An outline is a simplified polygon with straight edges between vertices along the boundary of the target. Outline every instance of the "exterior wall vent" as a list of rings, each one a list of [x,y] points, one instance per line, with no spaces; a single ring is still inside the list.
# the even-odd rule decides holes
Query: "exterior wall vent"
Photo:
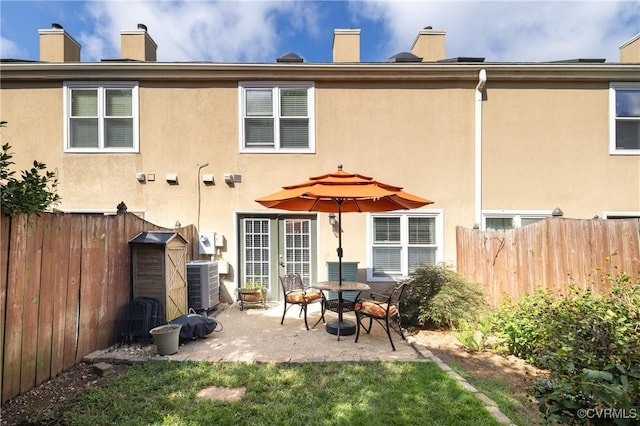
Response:
[[[422,62],[422,58],[417,56],[410,52],[402,52],[390,57],[387,61],[387,62],[396,63],[418,63]]]
[[[597,63],[605,63],[607,59],[593,58],[577,58],[575,59],[569,59],[565,60],[551,61],[551,63],[586,63],[590,64]]]
[[[276,60],[277,63],[300,63],[304,62],[303,58],[296,54],[291,52],[290,52],[283,55]]]
[[[451,58],[443,59],[436,62],[451,63],[481,63],[485,61],[485,57],[453,57],[455,58]]]

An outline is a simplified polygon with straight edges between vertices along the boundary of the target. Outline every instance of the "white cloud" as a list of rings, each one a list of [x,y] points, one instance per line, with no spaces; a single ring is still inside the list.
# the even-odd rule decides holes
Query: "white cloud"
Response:
[[[0,38],[0,58],[22,58],[27,56],[26,48],[25,49],[18,45],[14,42],[4,37]]]
[[[313,12],[316,7],[313,3],[299,2],[239,2],[162,1],[158,2],[87,2],[87,10],[96,22],[91,34],[83,33],[78,37],[83,47],[83,60],[98,60],[102,58],[118,58],[120,54],[120,31],[137,29],[137,23],[144,23],[148,28],[149,34],[158,45],[158,61],[272,62],[280,52],[276,51],[280,39],[278,19],[286,15],[288,23],[286,37],[293,37],[297,31],[318,31]]]
[[[464,56],[474,56],[485,57],[487,61],[542,61],[579,58],[603,58],[614,62],[618,60],[618,46],[640,32],[640,3],[636,1],[558,1],[554,2],[532,1],[454,1],[442,2],[408,1],[389,2],[365,1],[355,3],[358,7],[351,9],[363,17],[382,22],[390,36],[385,49],[389,55],[409,50],[419,30],[428,25],[447,32],[447,57]]]
[[[272,1],[250,0],[223,1],[193,0],[118,1],[93,0],[73,2],[9,2],[13,7],[5,10],[0,54],[4,57],[38,58],[37,43],[21,44],[18,39],[37,36],[35,30],[27,35],[17,29],[46,27],[49,22],[61,22],[82,46],[82,61],[120,58],[120,31],[136,29],[139,22],[145,24],[158,46],[157,61],[272,62],[283,53],[293,51],[311,61],[331,61],[331,37],[335,28],[361,28],[361,49],[367,60],[382,61],[397,53],[409,50],[420,29],[428,25],[447,32],[446,57],[469,56],[485,57],[487,61],[542,61],[579,58],[604,58],[611,63],[619,60],[618,47],[640,32],[640,0],[581,1],[432,1],[350,0],[346,9],[346,1],[316,1],[294,0]]]

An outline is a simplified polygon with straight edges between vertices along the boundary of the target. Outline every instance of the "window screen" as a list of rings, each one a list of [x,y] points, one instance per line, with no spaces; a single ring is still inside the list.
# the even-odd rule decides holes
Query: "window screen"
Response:
[[[313,138],[312,111],[313,107],[310,94],[314,86],[309,84],[291,83],[265,84],[264,87],[256,87],[259,83],[250,82],[245,88],[241,82],[240,87],[244,102],[242,122],[242,149],[267,151],[308,152],[312,147]]]
[[[66,150],[87,152],[108,150],[118,152],[128,152],[137,151],[138,146],[137,125],[137,86],[133,83],[97,83],[65,83],[68,96],[68,102],[65,107],[65,113],[67,117],[66,139]]]

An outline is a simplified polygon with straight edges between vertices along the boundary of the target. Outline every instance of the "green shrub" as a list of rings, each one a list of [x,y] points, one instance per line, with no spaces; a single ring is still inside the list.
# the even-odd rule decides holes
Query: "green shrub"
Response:
[[[482,288],[479,284],[467,282],[454,271],[445,265],[430,265],[416,270],[409,279],[401,305],[402,319],[404,325],[420,327],[428,326],[439,327],[453,327],[463,320],[472,322],[476,313],[483,307],[485,294]]]
[[[55,172],[46,170],[46,164],[35,161],[30,169],[22,171],[20,180],[14,176],[15,171],[9,169],[15,163],[12,161],[13,155],[10,151],[11,147],[7,142],[0,147],[0,203],[3,213],[9,216],[20,213],[30,213],[44,211],[58,203],[61,199],[55,191],[58,183]],[[6,127],[6,121],[0,121],[0,127]]]
[[[529,361],[538,366],[550,370],[549,380],[538,380],[533,391],[543,415],[548,422],[579,423],[590,422],[596,424],[601,421],[605,423],[630,424],[635,421],[633,414],[640,417],[640,412],[636,412],[631,408],[640,406],[640,278],[634,280],[625,273],[614,277],[606,277],[612,284],[610,294],[596,294],[591,291],[570,287],[567,294],[560,296],[541,290],[516,302],[510,301],[499,310],[495,324],[497,330],[510,352]],[[581,410],[618,410],[619,418],[580,418]]]
[[[550,341],[553,330],[548,326],[554,315],[553,304],[555,297],[552,292],[546,289],[540,289],[532,294],[526,294],[518,300],[507,299],[500,307],[494,318],[494,330],[496,335],[506,347],[508,353],[515,355],[533,364],[537,364],[536,360],[554,346]]]

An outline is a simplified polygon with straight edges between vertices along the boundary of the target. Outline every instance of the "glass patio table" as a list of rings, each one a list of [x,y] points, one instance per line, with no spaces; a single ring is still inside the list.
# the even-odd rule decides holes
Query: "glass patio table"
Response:
[[[321,290],[334,292],[338,293],[338,307],[337,305],[338,316],[337,320],[328,321],[326,325],[326,331],[331,334],[337,335],[339,341],[341,335],[345,336],[355,334],[356,330],[356,325],[353,321],[347,320],[343,318],[343,311],[342,307],[345,306],[342,293],[346,291],[349,292],[355,291],[359,292],[370,289],[369,284],[353,281],[323,281],[312,284],[312,287]]]

